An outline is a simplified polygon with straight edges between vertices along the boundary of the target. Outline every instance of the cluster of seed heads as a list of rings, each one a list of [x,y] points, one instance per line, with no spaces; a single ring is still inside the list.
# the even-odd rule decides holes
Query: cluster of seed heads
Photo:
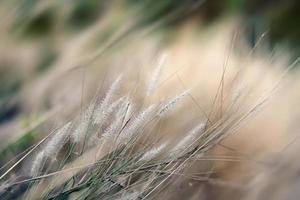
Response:
[[[33,161],[31,169],[31,176],[38,175],[46,158],[55,159],[57,154],[64,144],[65,140],[69,137],[71,142],[75,144],[79,144],[89,140],[89,146],[95,145],[103,145],[116,139],[115,143],[119,145],[128,143],[133,138],[137,137],[140,132],[142,132],[147,123],[156,117],[165,117],[175,106],[179,102],[188,94],[190,90],[185,91],[168,100],[168,101],[161,105],[155,104],[142,108],[140,112],[134,113],[134,101],[127,95],[119,97],[118,92],[121,86],[123,75],[121,75],[116,78],[99,103],[94,99],[81,114],[78,120],[76,121],[68,123],[58,130],[56,132],[43,147],[41,152],[38,153]],[[164,55],[160,60],[147,87],[147,97],[155,91],[166,56]],[[148,161],[152,159],[157,155],[165,148],[166,144],[165,143],[157,147],[152,148],[141,157],[139,161]],[[182,144],[184,147],[186,144]]]

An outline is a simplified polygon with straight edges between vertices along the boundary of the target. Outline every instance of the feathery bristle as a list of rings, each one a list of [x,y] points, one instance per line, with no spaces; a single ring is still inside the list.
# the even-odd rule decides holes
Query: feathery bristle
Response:
[[[140,128],[142,129],[145,124],[149,118],[150,120],[152,115],[153,117],[154,111],[156,107],[155,105],[152,105],[148,107],[134,118],[129,126],[122,132],[120,136],[120,140],[124,142],[124,141],[127,142]]]
[[[94,123],[97,124],[101,124],[105,122],[109,116],[111,114],[116,110],[118,106],[119,106],[123,103],[126,98],[127,97],[122,97],[120,98],[112,103],[112,104],[105,108],[99,108],[95,110]]]
[[[166,115],[170,110],[174,108],[177,103],[182,100],[185,96],[189,94],[190,90],[190,89],[187,90],[181,93],[176,95],[174,98],[170,99],[167,103],[163,105],[158,113],[159,116],[162,117]]]
[[[44,159],[45,159],[45,153],[46,152],[42,151],[38,153],[35,158],[33,162],[32,163],[31,169],[30,171],[30,175],[33,177],[37,176],[39,173],[42,167]]]
[[[177,154],[179,152],[181,153],[185,151],[190,148],[190,145],[196,140],[194,139],[198,139],[197,136],[199,136],[203,131],[205,127],[205,124],[203,123],[201,123],[188,132],[184,138],[180,140],[177,144],[171,151],[172,152]]]
[[[118,130],[120,130],[122,126],[124,119],[124,118],[126,114],[128,105],[129,105],[129,101],[124,101],[122,104],[122,105],[116,114],[116,118],[104,132],[102,135],[102,136],[105,140],[111,138],[118,133]]]
[[[165,148],[167,144],[165,143],[162,144],[157,147],[155,147],[146,152],[139,160],[138,162],[141,161],[146,162],[153,159],[154,158]]]
[[[158,83],[162,70],[162,68],[164,64],[167,57],[167,56],[166,52],[165,54],[161,54],[163,55],[159,58],[158,64],[153,73],[152,77],[150,81],[147,89],[146,96],[150,96],[155,90],[157,87]]]
[[[71,122],[69,122],[66,124],[61,128],[60,128],[46,145],[44,148],[45,156],[52,157],[52,156],[56,156],[57,153],[61,148],[68,133],[68,131],[71,126]]]
[[[112,84],[106,93],[105,96],[101,102],[99,106],[100,106],[100,110],[102,110],[106,107],[109,106],[109,105],[113,100],[116,93],[120,86],[120,83],[122,79],[123,75],[119,75],[116,79]]]
[[[90,124],[93,116],[95,105],[94,103],[91,103],[83,114],[81,118],[81,120],[78,125],[74,131],[71,136],[74,142],[75,143],[79,143],[83,141],[86,135],[86,134],[88,127]]]

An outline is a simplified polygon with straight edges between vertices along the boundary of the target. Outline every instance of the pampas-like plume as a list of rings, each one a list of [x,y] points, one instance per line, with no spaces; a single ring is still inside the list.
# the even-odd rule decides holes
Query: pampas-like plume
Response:
[[[160,77],[162,70],[162,68],[164,64],[167,57],[167,56],[166,52],[165,54],[161,54],[163,55],[159,58],[158,64],[154,71],[150,81],[147,89],[146,96],[150,96],[155,90],[157,87],[158,81]]]
[[[37,176],[43,164],[45,158],[50,157],[55,157],[58,152],[61,148],[63,144],[69,129],[71,125],[71,122],[70,122],[66,124],[61,128],[59,129],[51,139],[45,146],[43,150],[37,154],[33,162],[31,167],[30,174],[32,176]]]
[[[187,95],[189,94],[190,90],[190,89],[187,90],[181,93],[176,95],[174,98],[170,99],[167,103],[162,106],[158,113],[158,114],[160,117],[164,117],[171,109],[175,107],[175,105]]]
[[[42,167],[45,157],[45,153],[46,152],[42,151],[38,153],[35,158],[33,162],[32,163],[31,169],[30,171],[30,175],[33,177],[37,176],[39,173]]]
[[[127,129],[124,130],[121,134],[119,138],[121,142],[127,142],[141,127],[142,129],[145,123],[146,123],[148,119],[150,119],[153,114],[156,107],[155,105],[151,105],[148,107],[134,118],[132,122]]]
[[[118,131],[122,126],[124,119],[124,118],[126,115],[128,107],[130,104],[131,103],[129,99],[127,99],[127,100],[123,102],[121,107],[117,113],[116,114],[116,118],[111,124],[105,131],[102,136],[104,139],[105,140],[113,137]]]
[[[76,143],[80,143],[84,139],[89,125],[93,116],[95,106],[94,102],[93,104],[92,102],[83,114],[82,118],[81,116],[81,121],[79,123],[77,127],[71,136],[74,142]]]
[[[195,140],[195,139],[199,139],[196,137],[203,132],[205,127],[205,124],[203,123],[201,123],[188,132],[186,136],[176,144],[176,146],[171,150],[172,154],[175,154],[175,152],[177,156],[179,152],[180,153],[185,152],[188,148],[189,150],[191,143],[192,145]]]
[[[68,133],[68,131],[71,125],[71,122],[70,122],[66,124],[56,132],[56,133],[46,145],[44,148],[45,156],[51,157],[56,156],[56,155],[62,146],[66,137]]]
[[[94,122],[96,124],[101,124],[106,121],[110,114],[114,112],[116,108],[122,104],[126,98],[127,97],[122,97],[120,98],[112,103],[112,104],[105,109],[106,108],[102,108],[98,107],[95,111]]]
[[[123,102],[124,102],[125,97],[123,97],[110,104],[113,101],[114,95],[119,87],[120,82],[122,77],[122,75],[120,75],[113,83],[107,92],[105,96],[101,102],[97,107],[94,102],[90,104],[90,105],[84,113],[82,119],[80,123],[72,135],[73,140],[75,143],[79,143],[84,140],[89,125],[98,124],[102,124],[115,109]]]
[[[124,75],[119,75],[116,79],[112,84],[111,86],[106,93],[105,96],[101,102],[99,106],[99,109],[102,110],[109,106],[109,105],[113,100],[114,97],[117,90],[119,89],[121,80],[123,76]]]
[[[139,162],[146,162],[151,160],[156,157],[160,152],[161,154],[161,151],[165,148],[167,144],[165,143],[162,144],[157,147],[155,147],[146,152],[138,161]]]

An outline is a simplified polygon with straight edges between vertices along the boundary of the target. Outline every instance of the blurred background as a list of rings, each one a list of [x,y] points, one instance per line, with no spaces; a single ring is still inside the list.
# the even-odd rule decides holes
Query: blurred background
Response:
[[[89,99],[98,87],[93,86],[96,80],[101,80],[106,75],[101,70],[104,66],[113,69],[117,65],[125,68],[128,64],[134,67],[130,70],[138,70],[139,66],[154,58],[161,47],[177,39],[175,35],[191,23],[199,36],[216,24],[228,19],[238,24],[237,32],[245,38],[247,44],[252,49],[262,37],[264,48],[269,51],[278,48],[288,51],[292,60],[300,56],[300,1],[296,0],[164,0],[157,1],[149,0],[114,0],[110,1],[98,0],[1,0],[0,6],[0,165],[27,148],[43,136],[63,119],[70,117],[80,107],[83,96]],[[88,72],[82,70],[85,65],[95,69]],[[67,101],[67,105],[59,115],[55,115]],[[150,39],[155,35],[157,39]]]

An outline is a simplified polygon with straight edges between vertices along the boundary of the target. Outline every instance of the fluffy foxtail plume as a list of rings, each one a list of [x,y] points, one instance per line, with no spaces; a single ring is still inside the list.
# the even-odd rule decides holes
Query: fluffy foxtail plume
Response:
[[[184,138],[177,143],[175,147],[171,150],[172,154],[176,154],[178,157],[178,153],[182,153],[187,151],[186,150],[190,149],[191,145],[192,144],[197,140],[199,135],[204,132],[205,124],[203,123],[201,123],[188,132]]]
[[[99,106],[101,107],[98,109],[102,110],[109,106],[109,105],[113,100],[118,89],[119,89],[121,80],[122,80],[123,75],[119,75],[108,90],[101,102]]]
[[[160,117],[164,117],[168,112],[174,108],[176,104],[180,101],[187,95],[188,95],[191,89],[189,89],[181,93],[176,95],[174,98],[170,99],[167,103],[162,106],[158,113],[158,114]]]
[[[49,157],[53,157],[56,156],[56,155],[61,148],[65,140],[68,133],[69,129],[71,126],[71,122],[66,123],[63,127],[59,129],[51,139],[46,145],[44,148],[45,156]]]
[[[74,131],[71,136],[74,142],[75,143],[79,143],[84,140],[85,137],[87,132],[88,126],[90,125],[93,115],[95,107],[95,103],[91,103],[83,114],[78,125]]]
[[[42,151],[38,153],[35,158],[33,162],[32,163],[31,169],[30,171],[30,175],[33,177],[37,176],[39,173],[42,167],[45,157],[45,153],[46,152]]]
[[[133,136],[138,130],[143,129],[143,127],[147,122],[147,120],[151,119],[151,115],[152,117],[154,113],[154,111],[156,107],[155,105],[151,105],[148,107],[134,118],[127,129],[124,130],[120,135],[119,140],[127,142],[128,140],[129,139],[133,137]]]
[[[105,140],[109,139],[116,135],[121,128],[128,109],[128,107],[130,104],[130,102],[128,98],[127,100],[122,103],[122,105],[116,114],[116,118],[111,124],[105,131],[102,136],[104,139]]]
[[[122,104],[125,100],[128,97],[121,97],[106,108],[102,108],[98,107],[95,111],[94,123],[97,124],[101,124],[106,121],[110,114],[111,114],[116,110],[118,106],[122,105]]]
[[[164,143],[158,146],[159,147],[154,147],[145,153],[139,160],[139,162],[146,162],[151,160],[157,156],[157,155],[161,153],[161,152],[167,145],[167,143]]]
[[[164,64],[167,57],[167,56],[166,52],[164,55],[163,53],[159,59],[158,64],[154,71],[150,81],[147,89],[146,96],[150,96],[155,90],[157,87],[161,73],[162,73],[162,69]]]

